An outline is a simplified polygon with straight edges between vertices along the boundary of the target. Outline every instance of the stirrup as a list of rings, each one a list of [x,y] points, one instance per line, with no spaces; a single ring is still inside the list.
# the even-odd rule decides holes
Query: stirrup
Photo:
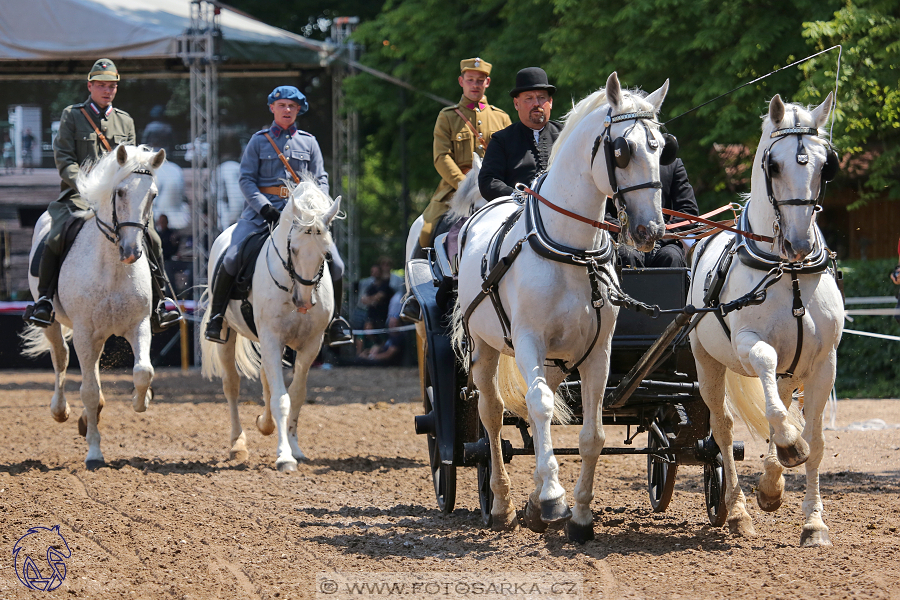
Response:
[[[329,325],[326,334],[328,347],[334,347],[353,343],[353,341],[350,325],[342,316],[335,316]]]
[[[151,313],[151,333],[161,333],[165,331],[173,325],[183,320],[181,313],[177,311],[169,311],[165,309],[165,299],[162,299]]]
[[[230,334],[230,328],[226,331],[226,335],[224,339],[221,338],[221,334],[224,323],[224,315],[220,312],[209,319],[204,334],[206,340],[220,344],[225,344],[229,340]]]
[[[33,304],[28,306],[23,316],[23,320],[38,327],[45,328],[53,324],[55,320],[55,312],[53,308],[52,300],[43,295]],[[43,304],[49,305],[49,310],[43,311],[35,315],[37,308]],[[46,312],[47,316],[44,316]]]

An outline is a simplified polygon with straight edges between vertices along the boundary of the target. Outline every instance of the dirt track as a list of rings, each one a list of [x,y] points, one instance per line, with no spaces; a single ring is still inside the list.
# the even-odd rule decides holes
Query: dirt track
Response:
[[[580,547],[568,544],[560,532],[499,534],[481,528],[474,469],[460,469],[456,511],[447,517],[439,513],[434,500],[424,439],[413,434],[413,418],[421,410],[416,370],[347,368],[310,373],[310,403],[301,412],[301,447],[311,459],[287,476],[273,470],[275,442],[254,428],[259,384],[245,385],[241,412],[252,456],[244,465],[228,463],[228,415],[219,384],[203,381],[196,372],[158,371],[154,385],[156,395],[147,414],[131,411],[129,375],[119,372],[102,374],[107,404],[101,418],[102,448],[109,467],[89,473],[83,466],[86,444],[77,432],[80,375],[71,373],[67,389],[73,417],[59,425],[49,415],[52,373],[0,373],[0,521],[6,558],[0,562],[0,598],[38,598],[15,578],[12,546],[30,527],[58,525],[71,550],[65,582],[48,598],[345,598],[316,592],[317,573],[413,572],[428,576],[441,573],[488,579],[491,573],[552,571],[583,578],[583,598],[900,598],[900,427],[865,432],[840,430],[852,423],[880,417],[892,427],[900,423],[900,401],[839,401],[837,431],[828,431],[821,487],[834,548],[799,549],[804,470],[789,471],[785,504],[774,514],[758,510],[751,492],[758,480],[763,445],[741,430],[736,437],[747,441],[747,460],[738,466],[758,537],[740,540],[707,525],[700,467],[679,470],[674,500],[665,514],[651,513],[646,491],[645,457],[601,457],[594,500],[596,540]],[[516,457],[509,467],[517,504],[523,504],[531,484],[532,457]],[[578,467],[576,457],[561,457],[561,479],[571,498]],[[556,428],[553,436],[562,443],[577,443],[575,428]],[[619,445],[624,430],[607,428],[607,443]],[[468,598],[480,595],[446,595],[443,591],[418,597]]]

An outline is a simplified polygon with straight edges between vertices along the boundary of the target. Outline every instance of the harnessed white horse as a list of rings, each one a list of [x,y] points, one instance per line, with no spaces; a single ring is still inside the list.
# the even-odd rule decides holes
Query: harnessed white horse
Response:
[[[120,145],[90,168],[83,169],[76,180],[82,199],[90,207],[81,215],[96,222],[96,228],[88,221],[75,240],[60,269],[57,294],[54,300],[56,322],[44,329],[28,326],[23,333],[24,355],[35,357],[50,350],[56,376],[50,414],[60,423],[68,420],[69,409],[64,390],[69,355],[66,340],[73,338],[82,373],[81,398],[85,408],[79,420],[79,432],[86,437],[89,447],[85,462],[89,470],[105,465],[97,426],[104,399],[100,388],[99,361],[106,340],[113,335],[123,336],[130,344],[135,358],[133,373],[135,389],[132,408],[139,413],[147,410],[152,394],[150,387],[154,372],[149,355],[150,346],[151,276],[144,246],[144,231],[150,224],[152,202],[157,193],[155,174],[165,161],[165,150],[154,152],[147,148]],[[44,213],[36,225],[30,259],[50,227],[49,213]],[[37,277],[29,275],[29,286],[37,299]]]
[[[718,320],[708,315],[698,322],[690,337],[702,395],[711,412],[712,434],[720,447],[730,449],[733,439],[731,410],[725,404],[726,392],[737,410],[752,425],[752,414],[765,415],[760,433],[770,441],[757,496],[759,507],[770,512],[780,507],[784,485],[783,468],[806,464],[807,483],[801,544],[805,546],[830,545],[818,483],[818,468],[824,453],[823,412],[835,379],[836,350],[842,334],[844,315],[843,302],[828,251],[815,221],[825,182],[835,177],[839,159],[821,131],[832,108],[832,95],[812,111],[793,104],[785,105],[779,96],[772,98],[754,163],[750,197],[741,216],[741,229],[760,234],[775,231],[772,244],[759,245],[726,231],[697,246],[693,260],[693,277],[688,302],[695,305],[726,306],[725,315]],[[726,491],[727,521],[733,534],[751,535],[755,533],[738,481],[732,452],[722,452]],[[789,413],[792,393],[802,382],[805,392],[804,412],[803,436]],[[751,291],[759,303],[728,313],[727,305]],[[755,388],[731,373],[746,377],[759,377]],[[719,268],[720,256],[727,257],[738,257]],[[721,295],[713,294],[720,285]]]
[[[291,195],[271,236],[264,244],[257,259],[249,299],[257,332],[253,332],[241,314],[240,301],[231,299],[226,310],[224,326],[232,331],[224,345],[202,340],[202,373],[206,378],[222,377],[224,393],[229,403],[231,422],[230,459],[240,461],[248,459],[246,437],[241,426],[237,404],[240,388],[240,374],[252,378],[261,374],[265,407],[265,413],[257,417],[256,426],[266,436],[277,430],[277,451],[276,466],[282,473],[296,470],[297,461],[306,458],[298,443],[297,424],[300,410],[306,399],[306,385],[309,368],[320,350],[325,331],[333,312],[332,282],[326,271],[325,261],[331,240],[329,225],[339,212],[340,197],[333,202],[307,177],[295,186],[288,182]],[[209,281],[213,280],[216,264],[230,243],[234,225],[217,237],[210,252]],[[286,346],[296,351],[292,382],[286,390],[282,368],[282,356]],[[201,325],[203,331],[210,316],[207,309]],[[254,345],[261,351],[257,357]]]
[[[524,199],[524,210],[515,199],[496,200],[472,216],[461,231],[458,300],[454,313],[454,341],[465,345],[471,359],[471,376],[479,392],[478,410],[489,439],[491,453],[492,527],[496,530],[516,529],[518,521],[510,500],[510,483],[502,458],[500,438],[504,407],[530,421],[536,456],[535,485],[525,509],[525,523],[536,532],[566,522],[569,539],[580,542],[593,538],[592,510],[594,470],[605,440],[600,414],[608,374],[610,344],[618,309],[609,301],[611,288],[619,287],[613,264],[615,249],[602,223],[607,196],[615,197],[626,237],[640,249],[649,249],[664,233],[659,176],[660,159],[667,141],[653,121],[668,91],[668,82],[648,96],[622,90],[615,72],[607,80],[606,87],[582,100],[570,113],[552,152],[549,171],[537,190],[555,209],[540,205],[533,194]],[[565,376],[562,365],[568,370],[578,367],[582,376],[583,424],[578,444],[583,466],[575,491],[574,512],[568,509],[549,430],[554,411],[564,422],[560,404],[553,396]],[[512,355],[525,382],[525,398],[500,393],[497,380],[506,389],[515,388]],[[495,252],[492,241],[503,228],[509,231]],[[512,261],[505,274],[493,266]],[[556,360],[557,366],[546,367],[546,360]],[[487,296],[492,301],[477,303]]]

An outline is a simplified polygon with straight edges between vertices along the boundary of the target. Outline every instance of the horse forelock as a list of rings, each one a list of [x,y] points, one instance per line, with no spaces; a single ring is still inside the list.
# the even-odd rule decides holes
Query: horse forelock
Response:
[[[786,128],[794,125],[794,111],[797,110],[799,126],[804,127],[814,127],[815,123],[812,114],[812,110],[816,107],[807,105],[806,106],[796,103],[790,103],[784,102],[785,115],[781,123],[773,124],[770,119],[768,111],[761,115],[762,123],[762,136],[763,140],[769,140],[772,132],[783,124]],[[821,138],[825,136],[825,132],[822,128],[818,128],[818,134]]]
[[[102,203],[108,201],[116,187],[136,170],[141,169],[147,169],[155,174],[155,170],[152,166],[152,159],[156,153],[147,146],[125,146],[127,157],[125,165],[119,166],[116,148],[107,153],[94,163],[83,166],[76,179],[76,184],[83,200],[91,207],[95,209],[99,208]]]
[[[602,107],[608,105],[605,87],[590,94],[577,103],[563,118],[564,126],[552,149],[548,165],[552,165],[561,148],[565,146],[568,139],[578,128],[580,124]],[[647,94],[637,89],[631,90],[623,89],[622,93],[626,108],[624,112],[647,110],[652,110],[652,106],[644,100]],[[630,100],[630,107],[627,105]]]

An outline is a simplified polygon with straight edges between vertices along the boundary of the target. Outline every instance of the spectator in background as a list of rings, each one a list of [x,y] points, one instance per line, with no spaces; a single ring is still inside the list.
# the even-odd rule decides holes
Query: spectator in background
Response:
[[[164,149],[168,155],[171,155],[173,147],[173,129],[169,124],[162,120],[165,113],[165,107],[162,105],[155,105],[150,112],[150,121],[142,133],[141,138],[141,143],[149,146],[157,150]]]
[[[900,287],[900,241],[898,241],[898,264],[893,270],[890,275],[890,278],[893,284]],[[898,301],[895,309],[900,310],[900,288],[898,288],[896,294]],[[900,314],[895,314],[894,317],[900,323]]]
[[[373,265],[372,272],[374,279],[365,291],[362,300],[367,309],[366,329],[379,329],[386,326],[390,301],[394,294],[390,284],[390,271],[383,268],[381,264]]]
[[[382,276],[389,279],[389,284],[394,293],[398,292],[405,293],[405,282],[404,278],[392,272],[392,261],[388,256],[383,256],[378,259],[378,264],[381,269],[383,275]]]
[[[175,258],[178,252],[179,244],[179,238],[177,233],[169,228],[168,218],[166,214],[160,214],[157,220],[156,228],[161,240],[161,246],[164,259],[169,260]]]
[[[389,304],[387,325],[391,329],[386,340],[381,344],[375,345],[361,352],[354,363],[360,365],[384,366],[399,365],[403,359],[405,344],[404,332],[395,330],[402,325],[399,317],[403,292],[396,292],[391,299]]]
[[[7,175],[8,174],[12,173],[15,166],[14,157],[14,147],[9,135],[4,133],[4,139],[2,149],[2,163]]]
[[[23,173],[29,172],[33,172],[34,168],[34,161],[33,152],[35,139],[30,128],[26,128],[21,140],[22,144],[23,169]]]

